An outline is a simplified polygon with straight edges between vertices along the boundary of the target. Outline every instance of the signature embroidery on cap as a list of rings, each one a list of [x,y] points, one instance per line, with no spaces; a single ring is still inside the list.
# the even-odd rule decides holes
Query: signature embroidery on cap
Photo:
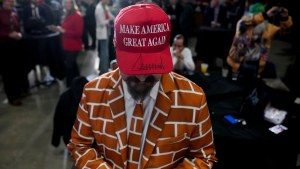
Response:
[[[160,55],[160,64],[152,63],[154,64],[144,64],[143,62],[142,55],[140,52],[140,55],[134,64],[132,70],[134,71],[149,70],[164,69],[165,69],[162,62],[162,58]]]

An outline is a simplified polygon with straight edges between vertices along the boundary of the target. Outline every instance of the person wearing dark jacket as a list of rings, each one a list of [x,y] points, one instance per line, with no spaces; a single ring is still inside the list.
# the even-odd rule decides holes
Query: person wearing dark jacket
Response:
[[[24,71],[20,68],[24,65],[20,64],[22,59],[19,52],[20,50],[20,41],[22,38],[20,23],[19,18],[14,10],[14,4],[13,0],[4,0],[2,5],[2,9],[0,6],[0,49],[1,53],[0,70],[0,76],[2,76],[4,91],[7,97],[9,104],[15,106],[21,106],[21,97],[22,87],[20,83],[24,81],[24,82],[28,82],[26,74],[22,75]],[[22,80],[19,80],[21,76]]]
[[[62,93],[60,97],[55,110],[54,119],[54,125],[51,144],[56,147],[58,147],[59,146],[61,137],[63,137],[63,142],[64,140],[65,145],[69,142],[71,134],[71,131],[76,117],[78,105],[79,104],[83,89],[84,85],[88,82],[87,78],[83,76],[79,76],[79,77],[74,78],[69,89]]]
[[[85,9],[85,14],[83,14],[84,24],[83,35],[82,39],[83,38],[84,47],[87,51],[87,49],[95,50],[96,48],[96,22],[95,13],[96,3],[92,0],[89,0],[81,2],[81,7],[82,5]],[[91,45],[88,43],[90,42],[89,37],[91,38]]]

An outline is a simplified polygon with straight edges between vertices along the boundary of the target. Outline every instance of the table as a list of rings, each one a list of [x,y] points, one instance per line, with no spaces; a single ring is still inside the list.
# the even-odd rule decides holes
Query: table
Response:
[[[239,109],[244,100],[245,94],[243,91],[247,84],[240,81],[236,81],[228,82],[229,79],[217,77],[205,77],[215,84],[209,87],[211,88],[206,90],[207,96],[207,100],[211,116],[217,154],[219,161],[213,169],[251,169],[255,168],[272,169],[295,169],[297,153],[299,153],[299,139],[297,139],[299,131],[299,113],[297,118],[293,117],[294,112],[299,112],[299,105],[297,111],[293,102],[294,97],[288,92],[269,88],[263,83],[259,84],[266,88],[271,104],[276,107],[287,111],[288,115],[285,119],[282,124],[289,129],[279,134],[275,134],[269,131],[269,128],[275,125],[263,119],[263,113],[258,110],[252,114],[258,113],[257,120],[253,121],[246,120],[246,125],[241,124],[243,123],[231,124],[225,120],[224,115],[231,115],[237,119],[242,118]],[[211,76],[218,76],[215,74],[211,74]],[[218,97],[219,94],[225,97]]]
[[[222,77],[221,71],[209,70],[209,76],[206,76],[199,71],[195,71],[193,75],[184,75],[203,88],[206,94],[208,107],[211,115],[212,125],[214,133],[214,139],[216,147],[217,157],[219,161],[212,169],[251,169],[255,168],[270,169],[294,169],[296,164],[296,159],[297,155],[300,151],[300,140],[298,139],[300,124],[300,105],[294,105],[293,101],[294,97],[288,92],[270,88],[262,81],[257,82],[259,88],[265,87],[269,95],[268,99],[278,108],[286,110],[289,114],[285,119],[282,124],[289,129],[277,135],[269,131],[269,128],[275,125],[263,119],[263,113],[257,112],[258,116],[256,121],[247,121],[246,126],[241,123],[231,124],[225,120],[224,115],[231,115],[236,118],[241,118],[240,108],[246,96],[248,95],[250,82],[244,79],[239,79],[233,82],[230,77]]]

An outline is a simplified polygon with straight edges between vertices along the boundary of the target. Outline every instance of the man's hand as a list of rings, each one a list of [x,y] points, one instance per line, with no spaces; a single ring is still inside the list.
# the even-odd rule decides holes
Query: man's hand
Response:
[[[55,32],[65,33],[65,28],[64,30],[61,26],[49,25],[47,28],[52,31]]]
[[[288,10],[286,8],[275,6],[274,6],[267,11],[267,15],[270,17],[274,16],[278,14],[283,18],[289,17],[288,16]]]
[[[179,49],[175,49],[174,54],[176,57],[178,61],[183,60],[183,57],[180,50]]]
[[[13,39],[20,40],[22,38],[22,34],[20,32],[12,31],[14,32],[9,33],[9,37]]]
[[[180,54],[178,55],[176,55],[178,61],[179,60],[183,60],[183,56]]]
[[[283,18],[287,18],[289,16],[288,9],[284,8],[281,8],[279,12],[280,12],[280,16]]]

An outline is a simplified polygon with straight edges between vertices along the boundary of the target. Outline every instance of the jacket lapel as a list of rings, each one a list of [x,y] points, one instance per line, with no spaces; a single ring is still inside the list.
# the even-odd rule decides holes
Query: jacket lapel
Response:
[[[171,74],[164,74],[162,77],[161,82],[156,101],[151,117],[146,138],[144,145],[143,156],[142,161],[141,168],[144,168],[146,165],[148,160],[151,155],[164,126],[166,120],[167,120],[170,109],[173,102],[169,97],[174,87],[172,77],[171,79]]]
[[[164,126],[165,120],[166,122],[172,103],[173,105],[173,100],[170,100],[170,95],[174,88],[174,82],[171,73],[162,75],[161,84],[158,93],[155,105],[152,113],[148,130],[146,138],[144,145],[143,156],[141,164],[141,168],[145,167],[149,158],[151,155],[162,130]],[[126,121],[125,106],[124,95],[121,78],[119,69],[113,73],[112,80],[109,85],[112,89],[112,91],[108,97],[108,103],[111,109],[114,121],[114,125],[116,133],[120,147],[119,147],[123,161],[125,167],[127,159],[127,130]]]
[[[124,95],[122,86],[122,82],[120,74],[119,70],[118,72],[117,70],[114,74],[111,82],[110,85],[113,89],[109,96],[108,101],[108,103],[111,109],[113,117],[116,134],[120,146],[119,148],[123,160],[123,164],[125,165],[127,160],[127,130],[126,121],[125,108]]]

